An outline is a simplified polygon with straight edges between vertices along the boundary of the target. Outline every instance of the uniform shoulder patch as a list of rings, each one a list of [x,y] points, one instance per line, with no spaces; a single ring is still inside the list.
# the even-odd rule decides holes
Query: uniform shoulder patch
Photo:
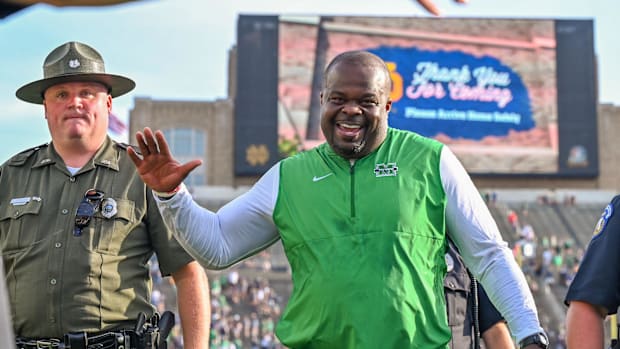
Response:
[[[599,236],[604,230],[609,220],[613,214],[614,213],[614,209],[612,204],[608,204],[605,208],[595,227],[592,239],[594,239]]]
[[[30,157],[34,154],[41,149],[47,148],[49,145],[49,143],[45,143],[25,150],[15,155],[8,160],[8,165],[13,166],[20,166],[24,164],[27,160]]]

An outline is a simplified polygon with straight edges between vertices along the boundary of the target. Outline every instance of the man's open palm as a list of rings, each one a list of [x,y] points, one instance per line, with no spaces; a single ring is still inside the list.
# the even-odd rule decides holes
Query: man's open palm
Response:
[[[140,155],[131,147],[128,148],[128,154],[136,166],[138,173],[147,186],[158,192],[168,192],[172,191],[179,186],[192,170],[201,165],[202,160],[193,160],[185,164],[182,164],[173,158],[168,145],[161,131],[152,132],[151,128],[145,128],[143,132],[136,132],[136,138],[140,151]]]

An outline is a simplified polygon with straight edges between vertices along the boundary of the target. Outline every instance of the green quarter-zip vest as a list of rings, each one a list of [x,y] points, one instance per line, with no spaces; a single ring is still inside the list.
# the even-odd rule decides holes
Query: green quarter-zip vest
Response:
[[[447,324],[443,290],[445,271],[445,194],[442,186],[439,167],[442,144],[414,133],[389,128],[385,141],[377,150],[353,163],[339,156],[326,144],[282,161],[280,168],[280,183],[278,197],[273,216],[292,269],[293,289],[288,305],[277,327],[277,336],[289,348],[362,349],[392,348],[397,349],[420,348],[445,348],[450,338],[450,331]]]

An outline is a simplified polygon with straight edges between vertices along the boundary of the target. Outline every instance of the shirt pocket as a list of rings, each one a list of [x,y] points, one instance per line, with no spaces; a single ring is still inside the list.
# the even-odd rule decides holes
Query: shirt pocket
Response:
[[[468,315],[468,299],[470,291],[468,283],[469,278],[456,272],[452,273],[448,273],[444,281],[444,289],[446,301],[446,307],[449,325],[454,326],[462,325]]]
[[[42,199],[38,197],[31,197],[27,202],[17,205],[13,204],[9,204],[4,207],[0,206],[0,249],[4,253],[8,253],[25,248],[41,240],[44,235],[40,231],[40,222],[41,220],[39,215],[42,207]]]
[[[445,293],[446,302],[446,309],[448,318],[448,322],[449,326],[454,326],[463,325],[468,314],[468,293],[458,290],[452,290],[445,288],[446,294]]]
[[[127,199],[112,199],[115,203],[117,212],[106,217],[98,210],[87,228],[83,229],[83,233],[80,238],[82,244],[86,249],[106,254],[118,255],[126,242],[128,235],[140,222],[137,216],[135,202]]]

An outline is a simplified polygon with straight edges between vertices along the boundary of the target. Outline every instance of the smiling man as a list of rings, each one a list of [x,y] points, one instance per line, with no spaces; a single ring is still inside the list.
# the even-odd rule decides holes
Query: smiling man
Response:
[[[351,51],[337,55],[326,68],[321,94],[321,126],[327,142],[315,148],[279,162],[264,175],[252,189],[214,213],[197,205],[180,181],[201,162],[195,160],[182,165],[173,158],[161,131],[153,132],[148,128],[136,135],[142,156],[130,148],[129,153],[143,179],[155,192],[162,215],[183,246],[206,268],[225,268],[254,254],[281,238],[292,272],[293,292],[276,330],[277,337],[289,348],[362,349],[387,348],[446,348],[450,338],[443,291],[446,264],[444,256],[447,247],[446,226],[472,273],[481,279],[493,301],[508,321],[514,336],[528,348],[545,348],[530,341],[544,335],[538,320],[534,301],[523,276],[484,202],[462,166],[447,147],[436,141],[411,132],[389,128],[387,122],[392,103],[390,99],[391,82],[386,64],[378,56],[362,51]]]
[[[387,116],[392,104],[388,94],[391,89],[391,81],[387,71],[373,69],[371,63],[363,56],[358,56],[355,60],[351,57],[351,61],[357,64],[345,64],[338,66],[337,73],[330,73],[340,61],[335,60],[327,67],[323,82],[324,88],[320,94],[321,106],[321,127],[325,137],[334,152],[346,159],[356,159],[363,158],[382,143],[387,133]],[[344,80],[342,76],[348,76]]]

